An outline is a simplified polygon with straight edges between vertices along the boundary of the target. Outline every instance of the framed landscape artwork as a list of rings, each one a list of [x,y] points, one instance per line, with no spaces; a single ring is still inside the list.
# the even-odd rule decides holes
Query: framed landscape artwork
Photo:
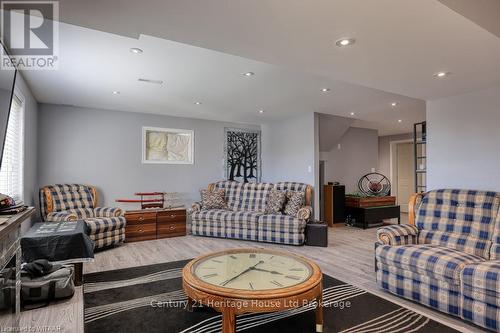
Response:
[[[142,163],[163,164],[194,164],[194,131],[182,129],[159,128],[151,127],[142,127]]]
[[[261,178],[261,133],[257,130],[225,128],[225,137],[224,162],[225,176],[227,180],[233,180],[248,183],[260,182]]]

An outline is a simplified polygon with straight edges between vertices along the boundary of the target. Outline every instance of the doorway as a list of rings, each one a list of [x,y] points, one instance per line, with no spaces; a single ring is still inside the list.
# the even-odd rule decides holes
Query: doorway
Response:
[[[406,140],[404,141],[399,141],[391,142],[391,173],[392,193],[397,199],[397,203],[401,208],[401,212],[408,213],[408,202],[410,197],[414,191],[414,149],[412,140]]]

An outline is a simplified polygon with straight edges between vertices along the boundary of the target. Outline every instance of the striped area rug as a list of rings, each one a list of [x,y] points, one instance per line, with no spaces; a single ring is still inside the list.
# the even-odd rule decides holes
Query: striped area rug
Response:
[[[181,269],[189,261],[180,261],[161,264],[88,274],[84,278],[84,312],[85,332],[90,333],[120,332],[215,333],[221,331],[221,315],[208,308],[198,308],[191,312],[185,311],[186,297],[182,289]],[[444,333],[456,331],[431,319],[383,299],[354,286],[324,275],[324,287],[323,298],[325,303],[324,314],[325,319],[324,332],[362,333],[388,332],[437,332]],[[314,303],[300,308],[274,313],[251,314],[237,316],[237,332],[314,332],[315,326]]]

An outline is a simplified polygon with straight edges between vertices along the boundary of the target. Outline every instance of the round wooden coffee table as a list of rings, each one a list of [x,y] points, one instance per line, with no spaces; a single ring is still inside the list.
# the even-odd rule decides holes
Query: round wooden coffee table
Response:
[[[183,288],[188,297],[189,305],[200,304],[213,308],[217,311],[222,313],[222,333],[236,332],[236,315],[246,313],[273,312],[296,308],[309,304],[313,301],[317,301],[316,314],[316,332],[323,332],[322,285],[322,274],[320,268],[313,262],[302,257],[277,251],[261,249],[236,249],[212,253],[195,259],[188,263],[183,270]]]

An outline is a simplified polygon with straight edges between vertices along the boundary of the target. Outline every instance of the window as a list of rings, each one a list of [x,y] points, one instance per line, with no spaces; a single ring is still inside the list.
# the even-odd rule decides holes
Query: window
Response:
[[[24,112],[22,100],[15,93],[13,97],[7,129],[3,154],[2,163],[0,171],[0,193],[6,194],[12,197],[17,202],[23,200],[23,185],[24,135]]]

